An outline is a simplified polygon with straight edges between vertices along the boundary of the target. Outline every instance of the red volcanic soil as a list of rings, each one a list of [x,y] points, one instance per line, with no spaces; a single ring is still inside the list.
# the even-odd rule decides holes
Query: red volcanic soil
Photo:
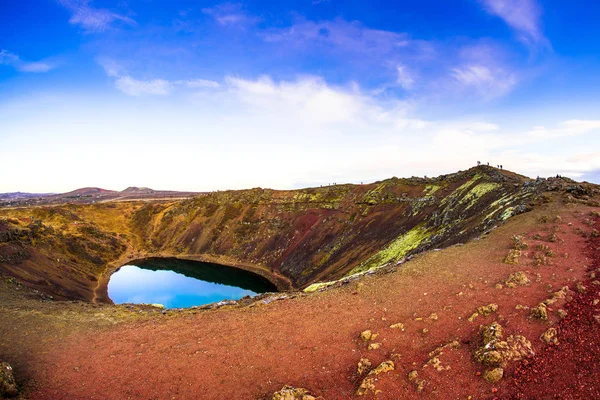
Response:
[[[516,369],[510,383],[513,388],[507,392],[506,398],[524,399],[543,398],[578,399],[600,399],[600,237],[591,237],[587,251],[590,261],[589,278],[583,282],[585,291],[575,293],[573,300],[564,306],[568,314],[557,326],[559,337],[558,345],[544,348],[533,361],[524,363]],[[596,221],[596,230],[600,224]]]
[[[590,270],[600,267],[600,241],[581,236],[591,231],[590,208],[582,206],[558,207],[552,205],[514,218],[481,240],[421,255],[391,272],[376,274],[324,292],[258,303],[251,307],[167,313],[96,329],[82,327],[72,328],[68,311],[63,322],[50,325],[29,339],[18,326],[28,320],[22,309],[0,316],[0,332],[6,340],[0,344],[0,356],[14,364],[17,378],[21,372],[26,394],[31,399],[268,399],[285,384],[305,388],[324,399],[352,399],[363,378],[356,371],[360,358],[368,358],[374,367],[387,360],[394,361],[395,370],[379,375],[374,382],[377,394],[370,392],[364,398],[391,399],[414,398],[438,399],[539,398],[599,398],[600,381],[599,325],[593,317],[599,308],[592,305],[600,288],[589,279]],[[530,340],[536,356],[506,366],[503,380],[492,385],[480,377],[486,368],[474,361],[473,352],[481,346],[480,327],[496,321],[503,326],[505,335],[522,335]],[[565,285],[571,289],[567,298],[548,306],[548,321],[532,319],[530,310]],[[513,235],[522,235],[528,244],[515,265],[502,262],[513,245]],[[531,283],[508,289],[503,281],[513,272],[523,272]],[[358,335],[368,329],[377,334],[378,349],[369,350]],[[559,346],[545,344],[539,336],[552,326],[558,329]],[[498,312],[468,320],[477,307],[497,303]],[[553,251],[545,265],[537,265],[534,260],[540,244]],[[107,317],[112,307],[96,307],[93,316],[99,319]],[[410,371],[418,371],[418,380],[407,379]],[[581,294],[576,290],[579,281],[588,289]],[[566,309],[568,316],[561,320],[557,310]],[[390,325],[402,322],[405,329],[392,329]],[[11,329],[1,328],[2,323],[13,323]],[[41,325],[46,317],[38,316]]]

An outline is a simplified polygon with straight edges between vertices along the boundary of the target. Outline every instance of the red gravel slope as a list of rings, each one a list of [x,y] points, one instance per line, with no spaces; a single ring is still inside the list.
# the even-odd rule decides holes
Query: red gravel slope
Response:
[[[582,399],[600,399],[600,237],[590,237],[587,249],[589,260],[588,278],[582,283],[585,288],[575,294],[573,300],[564,306],[568,316],[557,325],[559,340],[557,345],[544,348],[532,362],[524,363],[517,368],[509,385],[514,387],[507,391],[506,398],[526,399],[541,398]],[[595,228],[600,231],[600,224],[596,218]]]

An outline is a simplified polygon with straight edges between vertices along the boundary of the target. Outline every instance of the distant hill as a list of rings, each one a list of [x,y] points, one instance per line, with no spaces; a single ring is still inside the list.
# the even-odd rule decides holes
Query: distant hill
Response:
[[[95,187],[86,187],[77,189],[69,192],[58,194],[42,194],[15,192],[11,193],[0,193],[0,206],[7,206],[11,207],[71,203],[82,204],[109,201],[167,199],[174,199],[187,198],[207,194],[199,192],[185,192],[156,190],[146,187],[139,187],[131,186],[122,191],[111,190]]]
[[[100,188],[94,187],[84,187],[86,188],[81,188],[73,191],[61,194],[57,194],[56,196],[64,197],[77,196],[84,196],[103,195],[116,194],[117,192],[112,190],[108,190]]]
[[[152,194],[156,192],[153,189],[145,187],[129,187],[119,193],[124,194]]]
[[[14,192],[10,193],[0,193],[0,200],[19,200],[24,199],[35,198],[46,197],[51,195],[53,194],[45,193],[29,193],[17,192]]]

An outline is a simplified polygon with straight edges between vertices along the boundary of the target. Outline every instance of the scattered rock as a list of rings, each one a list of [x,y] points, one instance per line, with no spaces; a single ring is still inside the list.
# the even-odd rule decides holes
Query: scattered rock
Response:
[[[537,266],[545,265],[547,266],[552,265],[552,263],[551,259],[544,254],[535,253],[534,256],[534,265]]]
[[[560,239],[556,233],[557,232],[553,232],[551,233],[550,233],[547,239],[548,242],[554,243],[559,241]]]
[[[517,286],[524,286],[529,284],[530,282],[525,273],[521,271],[510,274],[509,276],[504,282],[508,288],[513,288]]]
[[[591,233],[590,234],[591,237],[595,238],[600,236],[600,234],[598,230],[596,229],[592,229]]]
[[[410,371],[408,375],[408,379],[409,381],[413,381],[417,379],[418,375],[418,371],[414,370],[412,371]]]
[[[511,249],[506,257],[505,256],[504,263],[507,264],[518,264],[519,257],[521,256],[521,251],[519,250]]]
[[[554,328],[550,328],[540,336],[541,340],[545,342],[546,343],[552,343],[556,345],[558,345],[558,339],[557,335],[558,333],[556,329]]]
[[[401,329],[403,332],[405,328],[404,329],[404,324],[400,322],[392,325],[390,325],[391,330],[392,329]]]
[[[484,365],[498,367],[505,367],[511,361],[517,361],[534,355],[531,343],[522,335],[510,336],[504,341],[502,340],[503,336],[503,329],[496,321],[488,326],[482,326],[480,329],[483,341],[483,346],[478,349],[475,353],[475,360]]]
[[[361,358],[357,366],[357,371],[359,375],[362,375],[371,368],[372,364],[371,364],[370,360],[369,360],[365,358]]]
[[[426,381],[422,379],[418,379],[415,381],[415,385],[417,392],[419,392],[423,391],[424,387],[425,387]]]
[[[500,381],[503,377],[504,369],[499,367],[490,370],[486,370],[483,374],[483,379],[490,383],[496,383]]]
[[[370,343],[368,346],[368,350],[376,350],[380,348],[381,347],[381,343]]]
[[[516,250],[524,250],[528,249],[529,246],[528,245],[524,240],[522,236],[516,235],[512,237],[513,241],[513,249]]]
[[[496,303],[491,303],[486,306],[482,306],[477,308],[477,313],[483,316],[486,316],[497,311],[499,307]]]
[[[423,367],[424,368],[431,366],[438,371],[449,370],[452,368],[448,365],[444,367],[442,363],[441,358],[447,350],[452,350],[460,347],[460,343],[456,340],[454,340],[446,344],[438,347],[429,353],[428,355],[430,358],[427,362]]]
[[[376,391],[375,384],[375,378],[379,375],[394,370],[395,366],[393,362],[388,360],[382,363],[378,366],[369,372],[369,374],[364,378],[356,392],[356,395],[361,396],[366,394],[371,391],[374,392]]]
[[[388,360],[388,361],[383,362],[377,367],[370,372],[369,375],[376,376],[382,373],[383,373],[395,370],[395,365],[393,361]]]
[[[0,365],[0,397],[4,398],[15,397],[18,393],[17,388],[13,373],[12,367],[6,362],[2,362]]]
[[[484,326],[480,328],[484,344],[492,343],[490,342],[494,341],[499,340],[503,337],[503,329],[501,325],[496,322],[494,322],[488,326]]]
[[[408,377],[409,382],[413,382],[417,391],[420,392],[424,389],[426,381],[418,378],[418,373],[416,370],[412,370],[414,371],[409,372]]]
[[[366,331],[361,332],[360,337],[363,342],[367,342],[370,340],[375,340],[378,335],[379,334],[375,334],[370,330],[364,330]]]
[[[480,314],[476,312],[472,314],[468,319],[469,322],[473,322],[479,315]]]
[[[582,282],[578,282],[576,286],[578,292],[580,293],[584,293],[587,289],[587,287],[583,285],[583,283]]]
[[[537,319],[544,320],[544,321],[548,319],[547,309],[545,303],[540,303],[538,306],[531,309],[531,315],[532,317]]]
[[[438,371],[449,370],[451,366],[444,367],[441,361],[438,357],[434,357],[428,360],[428,362],[422,367],[425,368],[431,366]]]
[[[559,290],[559,291],[555,292],[547,299],[543,302],[544,304],[548,305],[556,303],[559,299],[564,299],[567,295],[569,291],[569,289],[566,285]]]

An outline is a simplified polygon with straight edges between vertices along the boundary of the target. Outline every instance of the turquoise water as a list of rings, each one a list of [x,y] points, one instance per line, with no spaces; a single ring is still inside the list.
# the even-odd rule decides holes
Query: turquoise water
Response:
[[[179,260],[175,259],[151,259],[135,263],[138,265],[127,265],[122,267],[111,276],[108,286],[108,295],[115,304],[130,303],[161,304],[168,308],[186,308],[226,300],[237,300],[245,296],[253,296],[259,293],[278,291],[275,287],[267,280],[255,274],[238,269],[214,264]]]

